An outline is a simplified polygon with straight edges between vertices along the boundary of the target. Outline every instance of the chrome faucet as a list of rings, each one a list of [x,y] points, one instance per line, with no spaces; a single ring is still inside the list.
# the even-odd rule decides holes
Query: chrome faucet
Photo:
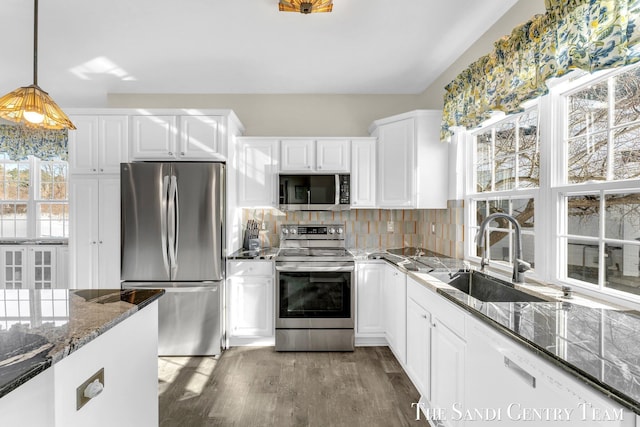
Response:
[[[509,220],[513,224],[515,231],[514,253],[513,266],[513,272],[512,279],[514,283],[524,283],[524,272],[525,272],[531,269],[531,265],[522,259],[522,238],[521,227],[517,220],[511,215],[504,213],[494,213],[485,218],[482,222],[478,231],[477,239],[478,243],[482,250],[481,257],[481,271],[484,271],[485,266],[489,264],[489,260],[486,257],[486,251],[485,232],[486,228],[493,219],[502,218]]]

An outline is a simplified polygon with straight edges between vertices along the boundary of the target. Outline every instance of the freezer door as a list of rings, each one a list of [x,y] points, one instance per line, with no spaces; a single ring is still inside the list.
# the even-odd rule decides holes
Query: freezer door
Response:
[[[159,163],[130,163],[121,165],[121,280],[141,281],[154,280],[161,281],[170,279],[170,268],[167,241],[167,197],[170,180],[171,165]]]
[[[194,356],[217,355],[221,354],[221,339],[222,335],[221,320],[221,302],[222,282],[196,284],[192,283],[122,283],[123,289],[161,288],[165,290],[165,294],[159,299],[158,324],[158,355],[163,356]]]
[[[224,275],[222,254],[223,244],[224,193],[224,165],[220,163],[173,163],[169,200],[169,248],[173,281],[213,281],[222,280]]]

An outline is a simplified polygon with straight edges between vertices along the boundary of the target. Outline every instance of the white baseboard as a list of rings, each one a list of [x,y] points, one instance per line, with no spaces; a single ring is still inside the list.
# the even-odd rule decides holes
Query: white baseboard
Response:
[[[374,337],[360,336],[355,336],[355,347],[378,346],[388,346],[388,343],[385,337]]]

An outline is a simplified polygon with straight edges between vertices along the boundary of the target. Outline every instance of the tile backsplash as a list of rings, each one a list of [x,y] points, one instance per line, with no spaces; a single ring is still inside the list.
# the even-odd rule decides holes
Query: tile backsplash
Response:
[[[344,223],[346,234],[346,244],[348,248],[367,249],[373,250],[407,246],[419,246],[454,258],[463,258],[463,242],[464,236],[463,201],[448,201],[448,209],[407,210],[355,209],[343,211],[291,212],[283,212],[271,209],[243,209],[243,225],[249,220],[255,220],[265,224],[265,229],[259,233],[262,247],[279,247],[279,232],[281,223],[296,223],[300,224],[315,223]]]

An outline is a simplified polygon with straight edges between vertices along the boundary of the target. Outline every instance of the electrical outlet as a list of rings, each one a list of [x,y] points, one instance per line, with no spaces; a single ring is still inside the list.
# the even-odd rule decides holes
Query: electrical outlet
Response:
[[[268,226],[268,223],[263,221],[261,225],[261,230],[267,230]]]
[[[392,221],[387,221],[387,232],[389,233],[393,233],[394,231],[394,222]]]

